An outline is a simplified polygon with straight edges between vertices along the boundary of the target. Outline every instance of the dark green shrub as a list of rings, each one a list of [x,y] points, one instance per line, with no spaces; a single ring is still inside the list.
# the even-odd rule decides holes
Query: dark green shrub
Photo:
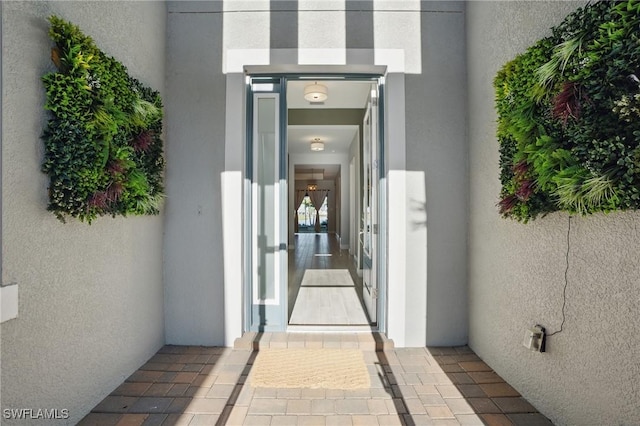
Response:
[[[611,2],[605,1],[589,4],[566,17],[564,21],[552,30],[552,35],[538,42],[503,67],[494,79],[498,119],[497,137],[500,144],[501,190],[500,214],[525,222],[540,215],[559,210],[582,214],[640,208],[640,2],[636,0]]]
[[[43,170],[50,177],[49,208],[61,221],[67,215],[89,222],[101,215],[158,214],[163,192],[162,102],[158,92],[151,90],[127,74],[127,68],[99,50],[90,37],[84,35],[79,28],[53,15],[49,19],[51,26],[49,34],[55,43],[51,57],[58,70],[42,77],[47,97],[45,108],[53,113],[44,132],[45,154]]]

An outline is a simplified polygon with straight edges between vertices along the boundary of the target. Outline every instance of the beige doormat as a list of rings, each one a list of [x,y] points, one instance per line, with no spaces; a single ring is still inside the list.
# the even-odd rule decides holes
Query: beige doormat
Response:
[[[309,388],[340,389],[345,390],[370,388],[370,378],[361,351],[356,349],[324,349],[287,348],[285,349],[261,349],[254,362],[250,380],[251,385],[255,387],[282,388]]]

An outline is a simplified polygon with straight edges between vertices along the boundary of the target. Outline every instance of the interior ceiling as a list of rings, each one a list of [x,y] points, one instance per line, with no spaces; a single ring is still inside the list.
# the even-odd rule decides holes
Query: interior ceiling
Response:
[[[372,82],[360,81],[334,81],[312,80],[298,80],[288,82],[287,89],[287,106],[291,109],[361,109],[365,108]],[[288,126],[288,149],[290,154],[311,154],[317,157],[320,163],[323,156],[340,154],[348,155],[350,145],[357,133],[358,126],[335,125],[330,122],[322,125]],[[296,165],[296,180],[306,179],[308,175],[307,171],[313,168],[317,173],[320,168],[324,171],[324,180],[333,180],[339,172],[339,165],[325,164],[312,164],[314,165]],[[316,83],[324,85],[328,88],[328,99],[321,103],[312,103],[304,99],[304,89],[307,85]],[[310,151],[310,143],[314,138],[318,138],[325,143],[325,151],[315,152]]]

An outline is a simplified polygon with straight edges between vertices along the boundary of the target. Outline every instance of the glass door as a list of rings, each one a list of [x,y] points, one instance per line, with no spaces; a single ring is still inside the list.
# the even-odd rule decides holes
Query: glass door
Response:
[[[378,282],[379,212],[379,201],[378,188],[380,177],[379,165],[378,112],[378,84],[372,84],[363,122],[363,154],[362,158],[363,176],[363,193],[361,226],[363,263],[363,298],[371,323],[377,322]]]
[[[245,226],[247,238],[246,255],[249,264],[247,270],[250,284],[246,287],[250,293],[245,320],[249,330],[256,331],[279,331],[285,329],[286,324],[287,242],[286,207],[287,184],[286,149],[286,116],[284,106],[284,85],[280,78],[256,78],[249,78],[247,105],[247,180],[246,211],[249,216]]]

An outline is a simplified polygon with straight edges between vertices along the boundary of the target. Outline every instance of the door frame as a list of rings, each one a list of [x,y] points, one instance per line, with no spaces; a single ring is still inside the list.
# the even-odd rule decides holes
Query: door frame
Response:
[[[387,277],[388,247],[387,217],[388,207],[386,180],[388,168],[385,156],[386,150],[385,125],[386,116],[385,111],[385,86],[386,73],[336,73],[330,72],[286,73],[270,72],[267,66],[259,71],[247,72],[245,76],[245,148],[243,198],[243,276],[243,331],[286,331],[288,327],[288,284],[287,255],[281,270],[280,296],[282,300],[282,322],[274,328],[268,326],[257,329],[251,327],[253,275],[252,256],[252,195],[251,184],[253,180],[252,172],[253,150],[253,92],[251,88],[252,79],[279,79],[280,89],[279,115],[280,145],[280,175],[286,185],[280,185],[280,192],[285,191],[286,200],[289,191],[287,129],[287,115],[286,88],[288,81],[305,80],[370,81],[378,84],[378,164],[376,177],[378,184],[378,229],[377,236],[378,240],[376,258],[378,266],[377,280],[378,296],[376,303],[377,321],[372,331],[386,331],[387,323],[387,299],[388,281]],[[280,215],[288,220],[288,203],[280,203]],[[285,234],[283,241],[286,252],[288,241],[288,227],[284,226],[280,228]]]

